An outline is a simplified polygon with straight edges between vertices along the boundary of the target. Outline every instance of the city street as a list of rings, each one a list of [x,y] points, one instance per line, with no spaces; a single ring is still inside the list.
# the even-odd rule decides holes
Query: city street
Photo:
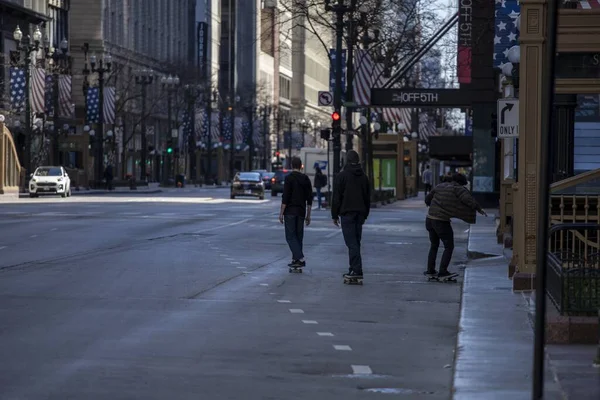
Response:
[[[289,274],[287,264],[291,258],[277,215],[281,198],[230,200],[228,189],[193,189],[149,195],[108,195],[26,199],[0,206],[0,399],[366,399],[392,396],[407,399],[449,399],[452,391],[452,376],[460,303],[460,284],[427,283],[423,274],[429,242],[424,226],[425,209],[421,200],[404,201],[373,210],[363,232],[364,286],[346,286],[341,277],[347,270],[347,253],[340,230],[332,224],[329,211],[313,211],[313,223],[305,230],[306,267],[303,274]],[[466,224],[455,223],[456,246],[452,269],[459,272],[466,259]]]

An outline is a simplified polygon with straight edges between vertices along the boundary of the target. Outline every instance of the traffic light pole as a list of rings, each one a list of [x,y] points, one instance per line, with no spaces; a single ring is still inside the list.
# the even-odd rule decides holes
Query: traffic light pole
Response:
[[[344,21],[343,20],[345,9],[343,5],[343,0],[338,0],[338,4],[333,8],[336,13],[336,41],[335,64],[335,80],[334,103],[334,110],[341,115],[342,99],[343,88],[341,84],[342,80],[342,65],[343,67],[342,58],[343,34]],[[334,178],[340,172],[341,164],[341,121],[337,120],[332,124],[333,132],[333,170]]]
[[[169,90],[167,97],[167,99],[168,125],[167,123],[168,129],[164,156],[163,163],[163,187],[166,187],[168,185],[170,166],[170,154],[168,151],[169,142],[172,134],[171,132],[172,126],[171,127],[172,117],[171,93]]]

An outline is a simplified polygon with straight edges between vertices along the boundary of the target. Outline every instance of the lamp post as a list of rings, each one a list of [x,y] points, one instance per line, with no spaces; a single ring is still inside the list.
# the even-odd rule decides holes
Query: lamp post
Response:
[[[300,122],[300,126],[302,134],[301,143],[301,147],[305,147],[305,137],[309,124],[305,119],[302,119]]]
[[[267,167],[267,163],[268,157],[270,144],[269,140],[268,123],[268,119],[271,114],[271,105],[266,105],[262,107],[263,123],[263,155],[261,164],[261,168],[266,171]]]
[[[248,142],[249,148],[249,170],[252,170],[254,167],[254,156],[255,152],[254,135],[254,120],[256,109],[255,103],[251,101],[244,107],[247,114],[249,125],[249,144]]]
[[[31,157],[32,135],[31,106],[30,96],[31,76],[30,70],[31,62],[31,55],[39,50],[42,36],[39,26],[37,26],[32,36],[27,35],[24,42],[23,39],[23,34],[18,25],[13,33],[13,38],[17,45],[17,50],[25,55],[23,66],[25,70],[25,95],[24,99],[25,107],[25,122],[26,126],[25,130],[26,134],[25,147],[23,156],[27,174],[31,173]]]
[[[207,88],[207,108],[206,112],[207,118],[207,166],[205,170],[205,183],[212,182],[212,153],[213,149],[212,138],[212,116],[213,102],[215,106],[218,104],[218,93],[215,88],[212,92],[212,99],[211,96],[210,85]]]
[[[179,77],[168,75],[168,77],[163,76],[160,81],[163,88],[167,93],[167,114],[168,112],[167,120],[167,136],[165,139],[165,147],[167,142],[172,136],[172,95],[177,89],[180,82]],[[171,154],[167,153],[165,148],[164,153],[162,179],[162,186],[167,187],[171,168]]]
[[[292,168],[291,160],[292,162],[292,144],[293,140],[292,129],[292,125],[295,124],[295,119],[289,117],[288,121],[289,131],[288,152],[288,157],[287,164],[288,170]]]
[[[234,182],[233,181],[235,174],[235,156],[236,152],[235,145],[235,111],[237,104],[240,100],[240,96],[235,96],[232,102],[230,97],[228,97],[228,105],[229,103],[228,110],[230,111],[231,131],[231,136],[230,159],[230,169],[229,173],[230,177],[230,182]]]
[[[135,79],[136,84],[141,85],[141,99],[142,103],[141,118],[141,155],[140,164],[141,168],[140,177],[140,181],[146,181],[146,162],[147,143],[146,132],[146,106],[147,86],[153,83],[154,79],[154,74],[152,70],[147,70],[143,69],[136,72]]]
[[[370,184],[371,193],[372,201],[375,197],[374,190],[374,168],[373,149],[372,142],[371,127],[377,134],[381,128],[379,122],[370,123],[366,116],[361,116],[359,121],[362,127],[363,133],[364,143],[367,143],[362,152],[363,154],[363,167],[367,165],[368,176]]]
[[[188,84],[185,87],[186,100],[188,108],[189,128],[187,132],[187,137],[184,138],[186,141],[188,149],[189,165],[190,181],[195,181],[196,177],[196,162],[195,154],[196,156],[195,123],[195,119],[196,103],[199,97],[202,93],[202,89],[197,85]]]
[[[98,121],[97,125],[98,129],[97,133],[100,140],[96,141],[95,148],[95,177],[96,185],[99,185],[102,180],[103,170],[103,158],[104,154],[103,147],[103,143],[102,139],[104,130],[104,88],[105,74],[111,72],[112,60],[110,54],[105,54],[103,59],[97,60],[96,54],[92,54],[89,59],[91,70],[87,67],[87,54],[89,47],[84,43],[84,56],[86,61],[84,65],[83,74],[86,80],[90,73],[98,73],[98,86],[99,90],[98,105]]]
[[[325,0],[325,11],[333,11],[336,15],[335,25],[336,31],[335,75],[334,108],[334,112],[341,114],[343,88],[342,87],[342,53],[344,26],[344,14],[355,11],[357,0],[350,0],[350,5],[346,5],[344,0],[337,0],[337,4],[331,5],[331,0]],[[334,179],[341,167],[341,121],[336,121],[333,125],[333,153]]]
[[[54,47],[46,46],[46,59],[49,65],[47,69],[53,73],[53,141],[53,146],[52,157],[54,165],[58,165],[60,161],[59,136],[60,132],[59,125],[60,110],[59,95],[59,82],[61,74],[69,73],[70,67],[70,60],[68,54],[68,41],[64,39],[60,42],[59,49],[61,51],[55,51]]]

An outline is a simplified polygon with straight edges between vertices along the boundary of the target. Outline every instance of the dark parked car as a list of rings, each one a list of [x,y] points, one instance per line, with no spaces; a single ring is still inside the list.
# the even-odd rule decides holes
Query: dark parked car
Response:
[[[288,175],[293,171],[289,170],[283,169],[284,170],[279,170],[275,172],[274,176],[271,179],[271,196],[276,197],[278,193],[283,193],[283,189],[285,178]]]
[[[261,174],[261,178],[265,188],[265,190],[270,190],[271,188],[271,181],[275,174],[274,172],[270,172],[263,170],[256,170],[252,172],[257,172]]]
[[[233,183],[231,187],[231,199],[235,199],[236,196],[246,196],[257,197],[262,200],[264,199],[265,190],[263,182],[262,182],[260,173],[256,172],[240,172],[235,175]]]

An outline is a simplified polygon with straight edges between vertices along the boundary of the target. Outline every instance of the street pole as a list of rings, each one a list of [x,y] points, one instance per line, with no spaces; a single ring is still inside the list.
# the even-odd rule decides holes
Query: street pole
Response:
[[[353,102],[353,79],[354,75],[353,58],[353,53],[355,34],[355,29],[353,21],[353,14],[351,13],[348,22],[348,48],[347,52],[348,56],[347,61],[347,73],[346,80],[347,84],[346,97],[347,102]],[[346,110],[346,127],[347,132],[352,132],[353,126],[353,108],[347,107]],[[353,139],[354,135],[351,133],[347,133],[346,138],[346,151],[349,151],[353,149]]]
[[[102,68],[96,72],[98,72],[99,93],[99,111],[98,130],[96,140],[96,157],[95,161],[96,169],[96,182],[97,188],[100,187],[103,175],[103,168],[104,162],[103,158],[104,154],[104,88],[104,69]],[[94,69],[92,66],[92,72]]]
[[[276,130],[276,162],[278,166],[280,162],[280,153],[279,155],[280,149],[280,141],[281,121],[281,117],[278,109],[277,113]]]
[[[343,8],[343,0],[339,0],[336,9],[335,7],[336,17],[336,38],[335,77],[334,106],[335,111],[341,115],[342,99],[343,88],[341,84],[342,80],[342,65],[343,28],[344,26],[343,18],[344,14]],[[340,171],[341,165],[341,124],[336,124],[335,128],[332,133],[333,135],[333,149],[334,179]]]
[[[211,179],[212,155],[212,102],[210,89],[209,87],[207,98],[208,99],[207,104],[207,108],[206,113],[208,121],[207,122],[207,166],[205,170],[205,184],[208,184],[210,177]]]
[[[57,166],[60,165],[60,160],[59,135],[60,131],[59,128],[59,106],[60,108],[59,99],[59,79],[60,75],[58,73],[54,73],[53,76],[53,150],[52,163]]]
[[[536,281],[534,352],[533,379],[533,392],[531,397],[535,400],[544,398],[545,325],[546,309],[546,275],[548,242],[549,208],[549,178],[552,172],[552,166],[549,162],[548,152],[554,147],[550,142],[552,138],[550,132],[553,121],[556,48],[558,0],[549,0],[547,10],[547,32],[545,54],[545,69],[542,78],[542,98],[543,98],[541,114],[543,116],[540,142],[540,164],[538,174],[539,183],[538,202],[538,219],[539,229],[536,241]]]
[[[291,160],[292,158],[292,126],[293,120],[290,118],[288,122],[289,128],[289,132],[288,151],[288,160],[287,164],[289,170],[290,169],[292,168]]]
[[[230,109],[230,118],[231,136],[230,159],[230,175],[229,173],[230,182],[232,182],[235,175],[235,118],[235,110],[233,106]]]
[[[374,183],[374,167],[373,144],[373,140],[371,132],[371,126],[370,121],[371,111],[370,107],[367,107],[367,129],[366,133],[367,135],[366,139],[367,147],[368,169],[368,174],[370,185],[371,198],[371,202],[373,202],[375,198]]]
[[[143,183],[146,179],[146,149],[147,145],[146,130],[146,120],[145,116],[146,112],[146,85],[142,83],[142,99],[141,97],[142,104],[142,108],[141,112],[142,116],[141,121],[141,155],[140,164],[141,170],[140,175],[140,179]]]
[[[253,169],[254,162],[253,164],[255,151],[254,144],[254,105],[252,105],[248,108],[249,130],[249,170]]]
[[[195,136],[195,105],[198,93],[196,87],[189,87],[190,94],[188,106],[188,112],[190,124],[189,125],[187,140],[188,147],[189,167],[189,176],[190,182],[195,182],[196,174],[196,164],[195,149],[196,145]]]
[[[168,109],[168,127],[167,138],[165,143],[169,141],[171,137],[172,133],[172,92],[169,88],[168,91],[167,101]],[[165,153],[166,155],[163,161],[163,185],[165,188],[168,184],[170,172],[171,156],[169,153]]]
[[[268,136],[267,128],[268,128],[267,122],[267,118],[268,108],[265,106],[263,110],[263,158],[261,166],[262,169],[265,170],[267,169],[267,160],[269,152],[268,153],[268,148],[267,144]]]

